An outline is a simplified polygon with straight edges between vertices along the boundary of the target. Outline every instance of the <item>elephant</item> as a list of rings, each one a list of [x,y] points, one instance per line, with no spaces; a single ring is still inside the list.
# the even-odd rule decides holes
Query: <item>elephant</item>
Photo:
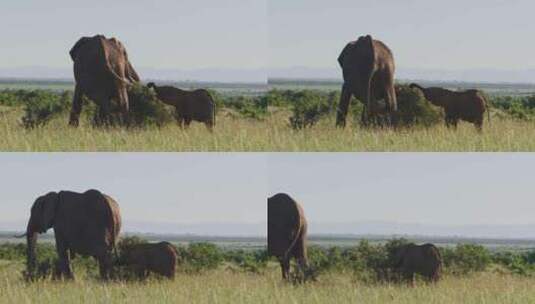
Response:
[[[113,109],[111,101],[112,99],[116,100],[122,120],[125,121],[129,110],[128,87],[133,84],[139,82],[140,78],[130,62],[125,48],[121,42],[113,37],[109,39],[102,35],[97,35],[92,37],[83,37],[78,40],[69,52],[70,56],[73,61],[74,78],[76,83],[69,123],[72,126],[78,126],[80,113],[82,109],[82,97],[85,96],[94,101],[98,108],[98,113],[95,117],[96,125],[112,123],[111,117],[111,113]]]
[[[208,91],[203,89],[199,89],[191,91],[182,90],[171,86],[158,86],[152,82],[149,82],[146,87],[152,88],[156,93],[158,98],[164,103],[175,107],[177,120],[182,127],[188,127],[192,120],[193,120],[205,123],[206,127],[211,131],[215,125],[215,112],[216,106],[212,97]]]
[[[484,112],[487,111],[488,119],[490,122],[490,113],[488,110],[486,100],[480,91],[474,89],[462,91],[452,91],[438,87],[433,87],[425,88],[415,83],[411,83],[408,87],[418,89],[423,93],[425,98],[435,105],[443,108],[445,113],[445,121],[447,126],[457,127],[458,121],[463,120],[474,124],[477,129],[481,132],[483,124]]]
[[[414,282],[414,274],[416,273],[421,275],[429,281],[436,283],[440,278],[442,267],[442,258],[439,249],[432,244],[427,243],[422,245],[408,244],[402,245],[394,249],[391,255],[392,264],[394,271],[401,275],[401,278],[411,284]]]
[[[110,278],[112,267],[112,256],[121,227],[121,218],[118,203],[109,196],[97,190],[92,189],[82,193],[68,191],[50,192],[37,198],[33,204],[26,231],[21,237],[27,237],[27,267],[26,274],[30,279],[36,272],[36,247],[38,234],[45,233],[48,229],[53,228],[55,234],[56,248],[58,256],[57,265],[57,278],[74,279],[69,260],[76,254],[92,256],[98,260],[100,268],[100,274],[103,279]]]
[[[176,263],[178,254],[176,248],[168,242],[160,242],[158,243],[135,244],[125,247],[121,252],[120,263],[128,266],[132,268],[140,279],[145,279],[150,271],[174,280]]]
[[[292,257],[297,260],[296,274],[302,274],[305,280],[312,275],[311,270],[308,265],[306,241],[307,229],[307,222],[302,207],[293,199],[288,194],[280,193],[268,198],[268,254],[277,258],[280,264],[282,272],[282,276],[284,280],[290,280],[290,261]]]
[[[339,127],[345,127],[347,115],[350,99],[352,95],[364,103],[365,107],[362,116],[362,124],[367,126],[370,122],[370,118],[374,118],[381,112],[386,112],[388,121],[391,122],[392,116],[397,110],[397,100],[394,85],[395,64],[392,52],[383,42],[374,39],[369,35],[358,37],[358,40],[350,42],[345,46],[338,58],[338,62],[342,69],[343,75],[343,82],[341,95],[337,113],[336,124]],[[386,109],[381,109],[376,100],[385,99]]]

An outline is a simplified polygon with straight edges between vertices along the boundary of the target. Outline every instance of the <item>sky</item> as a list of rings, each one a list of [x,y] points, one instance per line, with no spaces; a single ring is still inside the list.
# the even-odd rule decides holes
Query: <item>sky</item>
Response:
[[[260,154],[237,153],[233,154],[205,153],[17,153],[0,153],[0,180],[3,190],[0,194],[1,209],[0,214],[0,223],[5,222],[20,225],[17,230],[23,230],[30,214],[30,208],[37,197],[52,191],[68,190],[82,192],[92,188],[97,189],[111,196],[119,203],[124,227],[133,227],[142,232],[155,232],[151,224],[166,223],[195,224],[204,223],[228,223],[257,224],[265,228],[265,206],[267,186],[265,157]],[[190,231],[173,231],[182,235]],[[205,233],[218,234],[213,229]],[[264,208],[255,208],[251,206],[263,206]]]
[[[308,154],[272,154],[268,160],[269,180],[269,196],[283,191],[302,204],[313,232],[315,225],[328,223],[382,222],[447,226],[470,225],[535,225],[535,212],[533,178],[535,170],[535,155],[531,154],[441,153],[322,153]]]
[[[517,237],[535,237],[535,212],[533,178],[535,163],[535,155],[511,153],[221,153],[0,153],[0,182],[3,186],[0,196],[0,230],[23,230],[28,219],[31,205],[37,197],[50,191],[69,190],[81,192],[91,188],[97,189],[115,198],[120,205],[125,231],[181,234],[266,236],[266,198],[280,192],[288,193],[303,205],[311,233],[360,234],[410,234]]]
[[[71,67],[72,63],[68,51],[81,36],[92,36],[98,33],[116,37],[124,43],[134,67],[143,67],[171,69],[233,68],[246,69],[266,68],[267,42],[266,2],[262,0],[183,0],[133,1],[121,0],[111,1],[105,0],[83,1],[61,0],[44,1],[34,0],[4,1],[0,5],[0,26],[2,30],[2,47],[0,51],[0,68],[24,67],[28,66]]]
[[[318,0],[270,0],[268,6],[270,58],[270,68],[301,66],[317,68],[338,67],[336,60],[340,52],[347,42],[355,40],[361,35],[369,34],[387,44],[393,51],[397,66],[404,68],[439,69],[472,69],[476,68],[521,69],[535,68],[535,40],[531,38],[535,29],[535,20],[532,15],[535,10],[535,2],[528,0],[453,0],[449,1],[409,0],[404,1],[390,0],[365,1],[361,0],[334,0],[330,1]]]

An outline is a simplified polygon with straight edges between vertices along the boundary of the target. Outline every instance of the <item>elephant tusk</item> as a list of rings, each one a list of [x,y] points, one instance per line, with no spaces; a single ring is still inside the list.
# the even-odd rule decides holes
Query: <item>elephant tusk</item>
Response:
[[[28,235],[27,232],[26,233],[19,235],[14,235],[15,238],[22,238],[27,236]]]

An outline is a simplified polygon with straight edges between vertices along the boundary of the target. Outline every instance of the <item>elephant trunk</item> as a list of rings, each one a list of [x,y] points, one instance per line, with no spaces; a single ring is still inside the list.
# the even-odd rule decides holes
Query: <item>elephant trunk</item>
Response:
[[[38,233],[31,228],[30,224],[31,222],[28,225],[28,226],[26,234],[27,246],[27,273],[29,276],[33,275],[36,267],[36,246],[38,235]]]

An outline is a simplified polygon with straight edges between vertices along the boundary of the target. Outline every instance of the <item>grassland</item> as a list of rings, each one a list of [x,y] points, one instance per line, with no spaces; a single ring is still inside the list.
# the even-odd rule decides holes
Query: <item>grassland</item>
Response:
[[[20,108],[5,107],[0,109],[0,151],[535,151],[535,122],[495,118],[488,124],[486,120],[484,130],[480,135],[471,124],[461,123],[457,130],[449,129],[441,125],[425,128],[416,128],[395,130],[383,129],[363,129],[350,123],[346,129],[336,129],[332,118],[324,119],[314,126],[304,130],[292,130],[288,124],[289,113],[275,112],[260,120],[235,117],[224,112],[218,115],[216,129],[212,134],[201,124],[193,123],[189,129],[185,130],[174,124],[160,128],[129,130],[121,128],[101,129],[85,124],[76,129],[67,126],[67,117],[58,117],[44,127],[28,130],[21,127],[20,119],[23,114]]]
[[[535,95],[531,93],[533,86],[491,86],[482,88],[497,93],[490,96],[492,118],[490,123],[485,119],[482,133],[477,132],[472,124],[461,122],[458,129],[447,129],[442,122],[432,124],[428,127],[418,125],[396,129],[360,128],[354,104],[348,118],[348,125],[345,129],[335,128],[333,109],[339,97],[338,82],[325,89],[323,83],[313,85],[306,83],[294,89],[295,84],[290,83],[290,91],[277,90],[261,91],[261,87],[243,87],[223,86],[214,92],[219,100],[215,131],[211,133],[201,124],[194,122],[189,129],[181,129],[176,123],[166,124],[163,128],[149,127],[132,129],[118,128],[94,128],[86,119],[81,121],[81,126],[75,129],[67,126],[71,95],[62,96],[70,83],[20,83],[16,85],[3,83],[10,90],[4,90],[0,102],[0,151],[161,151],[165,152],[184,151],[286,151],[290,152],[313,151],[343,152],[368,151],[535,151]],[[39,116],[41,110],[62,111],[45,124],[34,128],[24,128],[21,119],[26,116],[25,109],[34,107],[34,118]],[[290,123],[290,118],[301,111],[314,110],[317,105],[325,109],[318,113],[318,120],[313,126],[296,130]],[[285,82],[273,86],[287,85]],[[40,90],[32,91],[36,86]],[[31,93],[37,91],[37,97]]]
[[[447,276],[435,286],[418,282],[412,289],[404,285],[380,285],[366,284],[355,280],[350,273],[331,273],[321,276],[318,281],[299,286],[288,284],[281,281],[278,267],[272,262],[264,274],[254,274],[235,271],[228,267],[223,266],[218,269],[194,275],[179,272],[174,281],[152,279],[147,282],[116,282],[106,283],[89,276],[77,273],[77,279],[73,282],[45,281],[29,284],[21,280],[20,273],[23,267],[22,263],[16,263],[0,261],[0,303],[535,303],[535,279],[499,273],[491,271],[479,273],[464,277]]]

